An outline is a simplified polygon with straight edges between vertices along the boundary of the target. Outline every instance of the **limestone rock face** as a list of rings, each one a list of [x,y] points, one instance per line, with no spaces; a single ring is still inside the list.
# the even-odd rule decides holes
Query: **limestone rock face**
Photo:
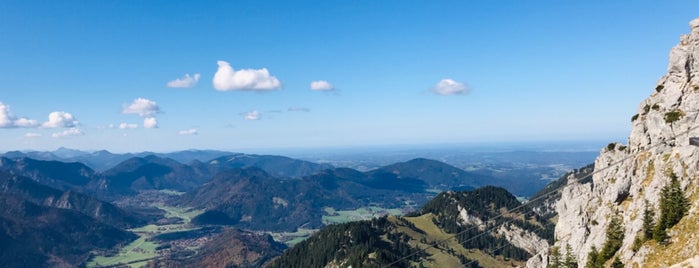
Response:
[[[627,267],[667,267],[699,256],[699,236],[697,232],[699,224],[699,147],[690,145],[689,138],[699,136],[699,18],[690,23],[691,33],[681,36],[679,44],[671,49],[667,73],[653,86],[649,87],[651,95],[639,105],[637,113],[632,120],[632,129],[627,145],[611,144],[603,149],[595,162],[595,171],[591,182],[583,183],[572,179],[562,191],[561,198],[555,207],[559,216],[555,231],[556,245],[563,249],[570,245],[580,267],[584,267],[587,256],[592,246],[600,249],[606,240],[605,232],[613,215],[622,218],[624,233],[623,244],[617,255]],[[671,174],[676,174],[691,204],[689,214],[682,219],[679,224],[667,231],[671,238],[668,246],[661,246],[653,241],[647,241],[636,251],[632,250],[633,241],[642,230],[642,218],[646,200],[655,209],[657,220],[661,189],[669,183]]]
[[[500,226],[495,232],[496,234],[505,238],[508,242],[517,247],[523,249],[529,253],[533,255],[539,252],[543,248],[548,248],[548,242],[534,233],[523,229],[515,225],[510,224]]]

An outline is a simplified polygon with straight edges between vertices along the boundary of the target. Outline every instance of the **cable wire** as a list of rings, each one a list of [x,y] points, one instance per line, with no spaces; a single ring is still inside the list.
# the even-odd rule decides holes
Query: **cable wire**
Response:
[[[413,256],[426,251],[429,247],[434,247],[444,242],[451,240],[464,233],[474,229],[477,226],[472,226],[443,239],[438,240],[424,248],[420,249],[419,246],[416,251],[388,264],[389,265],[382,266],[383,268],[390,267]],[[605,167],[598,170],[597,167],[591,174],[573,180],[574,183],[580,182],[584,179],[589,178],[616,165],[620,164],[629,159],[654,148],[667,143],[665,141],[643,149],[637,152],[612,163]],[[549,196],[550,195],[558,192],[566,187],[560,187],[544,194],[505,212],[497,215],[487,220],[493,220],[501,218],[508,214],[525,207],[534,202]],[[510,220],[494,226],[489,229],[484,230],[483,232],[458,243],[462,244],[473,240],[488,233],[495,228],[502,226],[506,223],[510,222],[515,219],[510,219]],[[680,136],[684,135],[698,128],[698,125],[671,137],[671,140],[675,140]]]

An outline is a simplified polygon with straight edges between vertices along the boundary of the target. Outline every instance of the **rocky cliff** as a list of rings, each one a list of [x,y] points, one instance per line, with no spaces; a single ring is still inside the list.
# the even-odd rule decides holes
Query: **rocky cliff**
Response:
[[[614,218],[621,219],[622,240],[621,247],[603,264],[609,266],[614,258],[618,258],[626,267],[667,267],[699,257],[699,147],[690,145],[689,138],[699,136],[699,18],[690,22],[691,33],[681,36],[679,44],[672,48],[667,73],[649,90],[653,93],[639,105],[637,114],[631,118],[633,127],[627,145],[611,144],[602,150],[595,162],[595,172],[590,183],[571,179],[563,190],[556,209],[559,216],[555,230],[556,246],[562,250],[569,246],[580,267],[585,267],[591,248],[602,249],[608,239],[607,231]],[[688,211],[677,224],[667,230],[668,239],[659,242],[653,239],[643,238],[643,218],[646,205],[654,212],[654,222],[659,222],[661,215],[660,206],[662,189],[670,184],[673,177],[677,179],[682,190],[689,203]],[[546,260],[548,256],[544,253],[533,258]]]

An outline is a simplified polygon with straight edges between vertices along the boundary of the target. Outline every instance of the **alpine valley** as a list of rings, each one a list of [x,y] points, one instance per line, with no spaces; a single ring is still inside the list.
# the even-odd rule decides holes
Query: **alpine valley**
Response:
[[[5,209],[2,214],[2,267],[48,266],[52,267],[101,266],[210,267],[257,267],[266,265],[287,266],[282,259],[272,261],[302,249],[310,253],[315,248],[303,249],[308,242],[321,239],[330,244],[338,241],[322,238],[327,232],[336,233],[332,228],[378,227],[373,235],[387,235],[389,230],[415,230],[410,239],[427,243],[464,227],[453,222],[467,210],[478,211],[480,219],[497,214],[500,210],[517,206],[526,193],[517,198],[504,189],[486,185],[500,185],[520,193],[526,184],[544,185],[567,169],[591,161],[592,152],[532,152],[520,151],[498,152],[500,161],[469,162],[468,171],[440,161],[421,158],[361,170],[312,162],[280,156],[194,150],[169,153],[114,154],[106,151],[86,152],[62,148],[52,152],[9,152],[0,157],[0,199]],[[550,239],[554,226],[535,214],[520,213],[517,217],[530,217],[516,228],[536,233],[539,240]],[[486,247],[509,245],[508,241],[489,235],[475,246],[484,249],[470,255],[489,256]],[[531,246],[527,251],[510,245],[507,250],[511,263],[520,263],[537,252]],[[389,257],[408,252],[412,244],[405,234],[398,252],[379,238],[375,246],[387,247]],[[521,156],[534,154],[545,156],[529,163]],[[445,229],[437,233],[426,232],[417,228],[431,228],[429,232]],[[498,207],[486,206],[492,200]],[[327,251],[334,247],[322,246]]]
[[[690,22],[691,31],[671,50],[668,71],[655,85],[649,85],[650,96],[642,102],[631,119],[632,131],[626,144],[613,142],[597,151],[504,150],[496,152],[468,152],[469,157],[453,157],[454,147],[447,153],[390,158],[372,162],[362,157],[350,159],[265,155],[206,150],[193,150],[168,153],[151,152],[119,154],[103,151],[88,152],[63,148],[51,152],[21,151],[5,152],[0,159],[0,267],[406,267],[698,267],[699,261],[699,139],[699,99],[699,18]]]

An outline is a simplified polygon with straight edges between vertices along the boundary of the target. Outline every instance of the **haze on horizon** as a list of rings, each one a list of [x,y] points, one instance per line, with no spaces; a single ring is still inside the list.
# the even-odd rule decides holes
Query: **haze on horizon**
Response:
[[[85,150],[106,149],[115,152],[172,151],[195,148],[238,151],[242,149],[346,147],[404,144],[476,144],[480,143],[618,140],[629,135],[631,111],[652,92],[654,83],[665,71],[667,53],[699,9],[698,1],[650,2],[629,1],[562,3],[554,1],[452,2],[355,1],[350,3],[320,1],[210,2],[110,1],[83,2],[7,1],[0,3],[0,130],[0,150],[52,150],[63,147]]]

